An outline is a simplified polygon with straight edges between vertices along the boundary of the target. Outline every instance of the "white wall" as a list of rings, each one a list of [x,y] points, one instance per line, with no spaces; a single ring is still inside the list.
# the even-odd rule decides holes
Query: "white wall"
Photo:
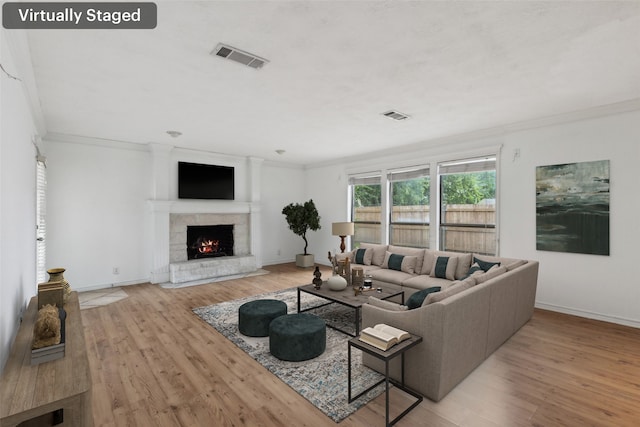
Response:
[[[113,285],[144,282],[148,280],[150,269],[148,211],[147,201],[151,193],[151,178],[150,155],[144,146],[137,150],[129,143],[130,148],[72,143],[56,140],[47,140],[48,165],[47,220],[48,231],[47,248],[47,268],[66,267],[65,277],[75,290],[109,287]],[[113,268],[118,268],[119,274],[113,274]]]
[[[303,240],[289,229],[282,211],[285,206],[291,203],[301,203],[307,200],[304,194],[304,184],[305,178],[303,169],[299,167],[291,167],[265,162],[262,167],[262,177],[261,184],[262,194],[261,198],[262,212],[262,243],[263,265],[295,261],[295,254],[302,253],[304,246]]]
[[[349,221],[348,194],[348,178],[343,165],[333,165],[319,168],[311,168],[307,170],[306,183],[307,200],[312,197],[318,210],[321,220],[321,229],[316,232],[311,232],[309,236],[310,248],[310,253],[314,253],[316,263],[329,265],[329,260],[327,256],[327,251],[339,252],[340,238],[331,234],[331,223]],[[348,249],[350,242],[348,237],[346,241]]]
[[[537,306],[553,310],[640,327],[640,288],[636,265],[638,261],[640,236],[637,214],[640,210],[638,163],[640,159],[640,112],[633,112],[514,133],[506,136],[501,167],[501,254],[540,260]],[[535,167],[545,165],[610,159],[610,256],[604,256],[537,251],[535,239]],[[514,149],[520,149],[520,157],[513,160]]]
[[[313,198],[322,217],[323,231],[311,239],[311,250],[325,258],[326,251],[336,249],[338,240],[330,232],[330,222],[346,220],[346,190],[348,174],[357,171],[363,172],[432,162],[439,160],[460,158],[502,145],[499,168],[500,255],[525,258],[541,261],[536,302],[538,307],[624,324],[640,327],[640,289],[636,265],[639,253],[637,244],[640,240],[640,227],[636,218],[640,208],[639,178],[636,171],[640,160],[640,111],[636,111],[506,133],[496,137],[466,140],[422,148],[416,147],[410,151],[399,149],[397,154],[356,160],[350,159],[347,164],[313,167],[307,170],[307,198]],[[544,165],[610,159],[611,174],[610,237],[611,256],[602,256],[536,251],[535,186],[535,167]],[[513,159],[514,149],[520,149],[520,157]]]
[[[36,152],[31,140],[36,133],[36,129],[29,106],[23,83],[0,72],[0,296],[0,370],[4,367],[12,343],[18,328],[22,312],[30,298],[36,294],[36,216],[35,212]],[[24,78],[12,54],[3,29],[1,38],[0,61],[6,71],[19,78]]]

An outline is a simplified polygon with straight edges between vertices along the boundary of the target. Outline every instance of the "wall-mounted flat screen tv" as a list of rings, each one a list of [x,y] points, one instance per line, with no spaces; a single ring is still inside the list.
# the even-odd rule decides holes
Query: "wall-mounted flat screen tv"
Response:
[[[211,199],[234,200],[234,167],[192,163],[182,162],[178,162],[178,197],[181,199]]]

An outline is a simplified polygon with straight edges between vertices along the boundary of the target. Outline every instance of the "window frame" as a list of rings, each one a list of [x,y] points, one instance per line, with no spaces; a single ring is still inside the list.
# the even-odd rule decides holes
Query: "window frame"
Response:
[[[349,215],[350,221],[354,223],[354,229],[357,229],[358,224],[367,225],[378,225],[381,238],[384,236],[382,212],[383,212],[384,199],[383,174],[380,172],[372,172],[370,173],[350,176],[348,180],[349,205],[350,209]],[[376,185],[380,187],[380,215],[378,221],[359,221],[355,219],[356,209],[354,205],[355,201],[355,187],[358,185]],[[351,249],[353,249],[355,238],[355,234],[351,238]],[[383,242],[380,241],[376,242],[358,242],[361,243],[373,243],[378,244]]]
[[[444,161],[438,162],[436,170],[438,207],[437,246],[440,251],[454,251],[445,247],[445,231],[443,228],[451,227],[486,230],[493,229],[495,250],[493,253],[486,253],[486,255],[493,255],[495,256],[499,254],[499,169],[498,171],[499,158],[498,154],[490,154],[482,156],[477,156],[455,160]],[[486,171],[495,171],[495,197],[494,210],[495,220],[493,224],[489,223],[454,223],[444,222],[444,207],[443,198],[444,192],[442,188],[442,177],[446,175],[454,175],[459,174],[484,172]],[[462,250],[468,252],[480,253],[471,248],[467,248]]]
[[[387,207],[387,240],[389,244],[401,246],[414,247],[400,242],[394,242],[393,237],[394,225],[422,226],[427,228],[427,233],[426,246],[414,246],[422,248],[429,248],[431,239],[431,218],[432,213],[431,208],[432,204],[431,189],[431,165],[427,163],[423,165],[389,171],[386,175],[386,183],[388,188]],[[401,221],[403,222],[393,221],[393,210],[394,206],[393,199],[393,183],[398,182],[406,182],[426,177],[429,182],[429,205],[425,205],[429,207],[428,221]]]

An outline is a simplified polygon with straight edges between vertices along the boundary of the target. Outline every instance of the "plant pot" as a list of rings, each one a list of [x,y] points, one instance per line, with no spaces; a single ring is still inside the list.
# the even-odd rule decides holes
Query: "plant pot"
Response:
[[[314,255],[312,254],[305,255],[303,254],[297,254],[296,257],[296,266],[306,268],[315,266],[314,265]]]

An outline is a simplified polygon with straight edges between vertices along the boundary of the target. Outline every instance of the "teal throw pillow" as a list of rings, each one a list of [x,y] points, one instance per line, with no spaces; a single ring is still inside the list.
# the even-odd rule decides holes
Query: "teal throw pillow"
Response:
[[[442,289],[439,285],[435,287],[432,287],[416,292],[410,296],[407,300],[405,304],[409,310],[417,308],[422,306],[423,302],[429,293],[438,292]]]
[[[449,257],[445,257],[439,256],[441,257],[438,257],[435,264],[434,269],[435,274],[432,275],[435,277],[445,279],[447,278],[446,275],[447,266],[450,258]]]
[[[499,262],[491,262],[479,260],[479,259],[474,257],[474,264],[477,263],[482,270],[486,272],[492,267],[495,265],[499,266],[502,264]]]
[[[474,273],[477,271],[484,271],[479,265],[478,263],[474,263],[470,268],[465,276],[460,279],[461,280],[463,280],[469,277]]]
[[[388,263],[388,268],[394,270],[398,271],[402,271],[402,264],[404,257],[403,255],[392,254],[389,256]]]
[[[365,263],[364,259],[365,257],[366,249],[357,249],[355,255],[355,263],[358,264],[364,265]]]

